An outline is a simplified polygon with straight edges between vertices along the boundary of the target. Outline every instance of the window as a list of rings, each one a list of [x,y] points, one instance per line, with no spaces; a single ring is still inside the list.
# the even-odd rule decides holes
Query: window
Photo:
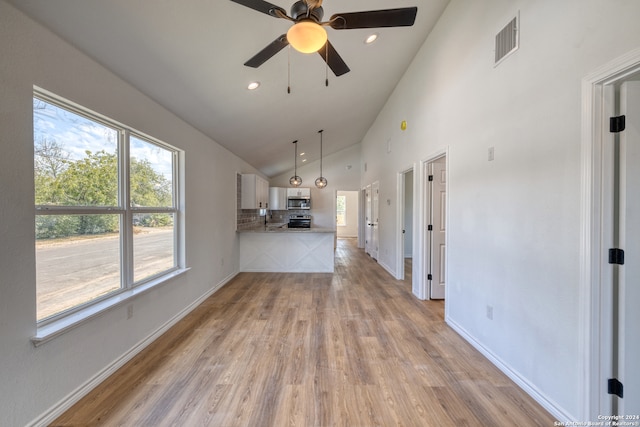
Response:
[[[346,196],[341,195],[337,196],[336,211],[336,226],[346,226]]]
[[[117,123],[37,90],[33,97],[36,261],[37,321],[43,323],[60,318],[178,270],[178,216],[177,202],[178,150]]]

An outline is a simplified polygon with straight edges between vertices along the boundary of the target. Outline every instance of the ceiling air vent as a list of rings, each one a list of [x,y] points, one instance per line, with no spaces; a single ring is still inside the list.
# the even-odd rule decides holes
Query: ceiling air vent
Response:
[[[495,64],[496,66],[512,53],[518,49],[519,45],[519,41],[518,16],[515,16],[495,37]]]

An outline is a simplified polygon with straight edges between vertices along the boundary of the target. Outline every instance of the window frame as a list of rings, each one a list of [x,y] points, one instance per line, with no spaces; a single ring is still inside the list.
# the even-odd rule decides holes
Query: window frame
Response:
[[[113,129],[117,132],[117,177],[118,183],[117,206],[72,206],[38,205],[34,203],[35,212],[34,223],[38,216],[95,214],[118,215],[120,222],[119,232],[120,287],[116,290],[48,316],[40,320],[36,319],[37,335],[31,339],[36,346],[80,322],[92,317],[98,313],[121,303],[186,271],[184,255],[184,237],[182,232],[184,217],[181,189],[181,180],[184,173],[183,151],[162,141],[38,87],[34,86],[33,98],[63,109],[104,126]],[[131,207],[130,186],[130,146],[131,136],[171,152],[172,164],[172,207]],[[134,215],[145,213],[173,214],[173,267],[134,282],[134,243],[133,220]]]

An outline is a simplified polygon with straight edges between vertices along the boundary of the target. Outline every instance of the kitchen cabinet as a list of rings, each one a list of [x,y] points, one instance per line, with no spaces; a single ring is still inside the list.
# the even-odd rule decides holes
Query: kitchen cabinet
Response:
[[[255,209],[268,208],[269,198],[269,182],[257,174],[242,174],[241,186],[241,209]]]
[[[294,197],[305,198],[310,198],[310,188],[296,187],[298,188],[287,188],[287,197],[291,197],[296,198]]]
[[[274,210],[287,210],[287,188],[281,187],[269,187],[269,209]]]

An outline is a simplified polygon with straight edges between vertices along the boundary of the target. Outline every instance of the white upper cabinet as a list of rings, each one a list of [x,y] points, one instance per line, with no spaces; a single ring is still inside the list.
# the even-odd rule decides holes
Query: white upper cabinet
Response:
[[[310,198],[310,188],[307,188],[299,187],[297,188],[287,188],[287,197],[299,197]]]
[[[269,187],[269,209],[274,210],[287,210],[287,188],[281,187]]]
[[[269,208],[269,185],[268,181],[258,175],[252,174],[242,174],[241,203],[241,209],[254,209]]]

